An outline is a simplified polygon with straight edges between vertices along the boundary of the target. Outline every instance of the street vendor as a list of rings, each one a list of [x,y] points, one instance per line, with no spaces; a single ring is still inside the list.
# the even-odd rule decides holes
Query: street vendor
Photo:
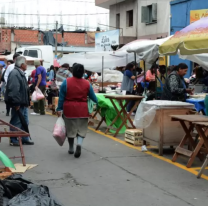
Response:
[[[128,95],[132,95],[134,90],[134,81],[138,78],[144,75],[143,73],[140,74],[136,76],[133,75],[133,71],[135,68],[135,64],[131,63],[128,63],[126,66],[125,71],[123,76],[122,87],[121,85],[121,90],[126,91],[127,96]],[[134,104],[134,103],[132,100],[127,106],[127,112],[131,112],[130,111],[132,108]]]
[[[192,94],[193,90],[194,89],[188,89],[185,82],[184,77],[186,74],[188,70],[188,66],[186,64],[182,63],[180,64],[174,68],[174,69],[169,75],[166,80],[163,90],[162,96],[162,100],[179,101],[185,101],[187,97],[187,94]]]

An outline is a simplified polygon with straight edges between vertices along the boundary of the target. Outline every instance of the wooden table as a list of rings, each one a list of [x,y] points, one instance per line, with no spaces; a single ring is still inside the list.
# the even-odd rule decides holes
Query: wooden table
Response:
[[[207,153],[208,153],[208,133],[207,135],[208,131],[207,133],[208,129],[208,122],[193,122],[194,125],[195,123],[195,127],[198,133],[201,138],[200,141],[202,146],[203,144],[205,148]],[[207,155],[205,160],[197,176],[197,178],[200,178],[205,168],[208,164],[208,155]]]
[[[208,117],[201,115],[171,115],[172,121],[179,121],[182,127],[185,132],[185,136],[182,139],[178,147],[176,148],[175,153],[172,159],[172,160],[174,163],[177,159],[178,155],[183,155],[189,157],[188,164],[187,162],[187,167],[190,168],[196,156],[198,156],[201,161],[203,160],[203,156],[201,152],[206,153],[208,153],[208,150],[201,147],[205,144],[204,143],[202,139],[196,144],[192,136],[191,137],[191,132],[192,132],[197,122],[208,122]],[[188,144],[191,150],[190,150],[183,148],[186,143],[187,141],[188,143]],[[186,125],[187,122],[189,126]],[[207,129],[206,134],[208,131]]]
[[[12,159],[21,158],[22,160],[23,166],[26,166],[25,157],[22,144],[22,140],[21,137],[29,137],[27,136],[31,135],[26,132],[6,122],[2,120],[0,120],[0,128],[1,126],[0,133],[0,141],[1,143],[1,138],[4,137],[10,138],[11,137],[17,137],[19,142],[20,148],[20,150],[21,156],[17,156],[11,157],[9,158]],[[14,131],[7,131],[6,127],[8,127]],[[2,129],[3,128],[5,129]]]
[[[115,138],[119,132],[124,125],[127,127],[125,128],[132,129],[132,128],[134,129],[136,128],[133,123],[130,117],[131,117],[132,112],[136,109],[139,104],[144,97],[143,96],[129,95],[105,95],[105,98],[111,99],[110,100],[115,109],[117,113],[117,115],[113,121],[112,122],[110,126],[108,126],[106,131],[104,132],[107,133],[108,133],[110,129],[115,129],[111,127],[116,121],[119,118],[119,116],[122,121],[122,123],[118,129],[116,131],[114,135]],[[133,107],[129,113],[127,113],[126,108],[128,104],[130,101],[134,101],[135,103]],[[119,110],[114,102],[114,101],[118,101],[119,104],[121,108],[121,110]],[[130,128],[127,124],[128,120],[131,126]]]

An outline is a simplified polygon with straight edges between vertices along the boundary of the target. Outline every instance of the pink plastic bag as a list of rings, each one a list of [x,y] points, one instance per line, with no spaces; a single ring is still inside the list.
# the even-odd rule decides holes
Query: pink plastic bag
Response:
[[[40,100],[45,98],[45,97],[39,88],[38,88],[33,92],[32,97],[32,102],[36,102]]]
[[[64,143],[66,138],[66,132],[65,123],[62,117],[59,117],[56,122],[55,127],[54,125],[53,136],[57,142],[60,146],[63,146]]]

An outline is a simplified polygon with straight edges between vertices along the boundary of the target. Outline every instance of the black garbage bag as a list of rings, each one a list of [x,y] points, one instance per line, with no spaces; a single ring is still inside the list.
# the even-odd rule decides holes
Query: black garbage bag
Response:
[[[0,181],[0,194],[1,192],[0,199],[0,206],[30,206],[64,206],[56,201],[51,195],[48,187],[46,186],[33,184],[33,183],[23,178],[22,179],[22,175],[12,175],[4,180]],[[2,199],[2,195],[4,195],[4,198],[2,202]]]
[[[44,186],[34,185],[36,184],[30,184],[29,186],[28,184],[28,189],[23,192],[20,194],[19,194],[10,200],[9,201],[7,205],[8,206],[47,206],[63,206],[60,204],[56,202],[50,195],[48,187]]]

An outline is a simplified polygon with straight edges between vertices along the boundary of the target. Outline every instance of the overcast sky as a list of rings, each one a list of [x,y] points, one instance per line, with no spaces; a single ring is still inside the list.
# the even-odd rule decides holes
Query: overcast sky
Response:
[[[14,26],[31,27],[38,28],[38,22],[40,22],[40,28],[45,30],[54,29],[55,27],[55,21],[58,21],[59,25],[64,23],[64,29],[67,30],[84,29],[92,31],[96,29],[98,25],[101,29],[108,30],[108,27],[103,26],[99,26],[99,23],[102,24],[108,25],[109,21],[109,10],[105,9],[95,6],[95,0],[0,0],[0,17],[4,17],[8,26]],[[15,13],[13,14],[6,14],[4,13]],[[38,19],[38,13],[41,14]],[[32,15],[24,15],[26,14],[34,14]],[[51,16],[42,15],[44,14],[50,15]],[[20,13],[22,15],[16,15]],[[82,15],[86,13],[88,15]]]

